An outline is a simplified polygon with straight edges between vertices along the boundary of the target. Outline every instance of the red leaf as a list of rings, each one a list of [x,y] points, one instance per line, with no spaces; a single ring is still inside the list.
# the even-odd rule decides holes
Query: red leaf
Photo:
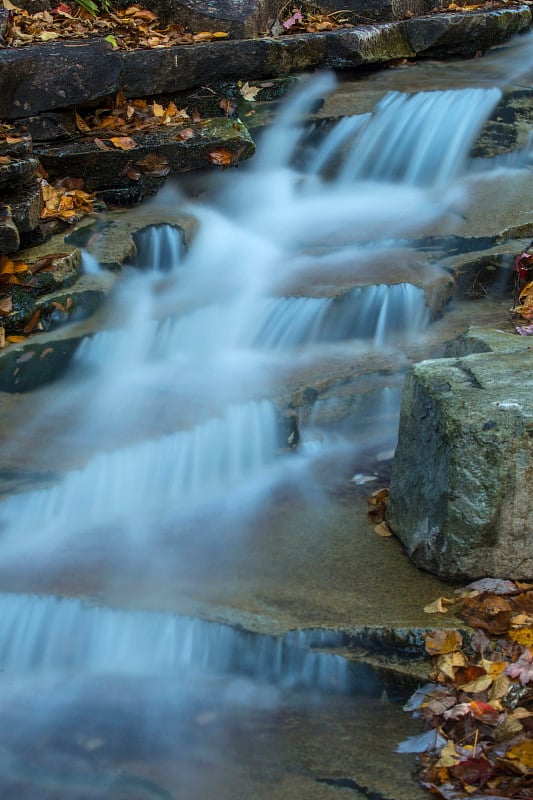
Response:
[[[450,773],[465,784],[472,785],[484,785],[494,775],[494,769],[488,760],[484,758],[472,758],[461,762],[454,766],[450,767]]]

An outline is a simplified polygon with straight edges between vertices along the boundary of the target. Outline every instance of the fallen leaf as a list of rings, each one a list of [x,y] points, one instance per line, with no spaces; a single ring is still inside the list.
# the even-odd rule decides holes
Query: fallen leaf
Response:
[[[434,729],[417,736],[409,737],[397,746],[396,752],[401,753],[422,753],[435,750],[439,750],[446,744],[447,740],[441,735],[437,729]]]
[[[133,138],[129,137],[112,137],[108,140],[111,141],[114,147],[121,150],[130,150],[136,147],[138,145]]]
[[[9,315],[13,309],[13,302],[11,296],[0,298],[0,315],[5,316]]]
[[[163,177],[169,174],[170,168],[168,160],[162,156],[156,153],[149,153],[144,156],[135,162],[135,166],[139,167],[143,173],[152,176]]]
[[[208,159],[212,164],[220,166],[230,166],[233,162],[233,156],[232,152],[224,148],[220,148],[212,151],[208,153]]]
[[[32,316],[22,331],[26,334],[29,334],[34,331],[39,321],[41,314],[41,309],[37,309]]]
[[[392,537],[393,533],[388,524],[384,521],[374,526],[374,532],[381,537]]]
[[[283,28],[287,30],[293,26],[298,22],[303,21],[303,14],[299,11],[295,11],[291,17],[284,21],[282,23]]]
[[[0,327],[0,349],[5,347],[6,343],[5,330],[1,325]]]
[[[513,678],[518,678],[522,686],[533,680],[533,653],[527,646],[518,660],[514,663],[508,665],[505,670],[505,674]]]
[[[94,142],[95,144],[100,150],[105,151],[110,151],[111,149],[105,143],[105,142],[98,138],[94,138]]]
[[[505,754],[505,758],[516,760],[527,770],[533,769],[533,740],[529,739],[518,743],[512,746]]]
[[[459,687],[463,692],[476,693],[483,692],[491,686],[493,682],[493,678],[489,675],[485,674],[476,678],[473,680],[468,682]]]
[[[186,141],[192,139],[195,135],[195,131],[191,128],[186,128],[179,132],[174,138],[175,140],[180,141]]]
[[[424,612],[429,614],[440,613],[447,613],[447,606],[452,604],[456,602],[455,599],[451,599],[443,597],[439,597],[434,601],[424,607]]]
[[[227,117],[231,117],[235,111],[237,107],[236,103],[229,98],[225,97],[219,101],[218,105]]]
[[[451,774],[460,780],[465,784],[472,785],[484,785],[494,774],[494,769],[488,760],[484,758],[472,758],[462,761],[450,768]]]
[[[251,86],[246,81],[240,89],[240,92],[244,99],[249,102],[255,102],[257,94],[261,91],[261,86]]]
[[[427,653],[432,656],[450,653],[456,650],[460,650],[463,642],[460,632],[456,630],[448,630],[444,629],[427,633],[425,637],[425,645]]]

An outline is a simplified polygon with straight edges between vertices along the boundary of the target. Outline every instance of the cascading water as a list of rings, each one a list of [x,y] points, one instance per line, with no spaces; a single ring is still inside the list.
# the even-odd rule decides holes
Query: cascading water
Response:
[[[352,473],[358,450],[350,420],[360,415],[368,432],[379,411],[389,422],[398,413],[398,385],[379,385],[352,406],[341,431],[329,436],[326,418],[336,416],[340,400],[318,396],[325,365],[349,364],[384,347],[391,353],[406,334],[423,331],[429,321],[424,285],[406,282],[380,267],[370,282],[367,267],[388,242],[419,235],[431,224],[452,217],[462,198],[456,180],[478,131],[500,96],[499,90],[474,90],[388,96],[374,115],[342,121],[330,131],[305,169],[292,167],[302,136],[301,116],[333,85],[329,75],[306,87],[263,140],[263,151],[243,174],[228,176],[228,186],[211,206],[194,204],[197,230],[186,252],[181,232],[167,225],[149,228],[137,237],[138,259],[115,293],[109,328],[81,342],[60,407],[74,441],[85,440],[75,470],[66,462],[63,477],[52,487],[12,496],[0,505],[0,556],[5,569],[45,570],[55,563],[74,569],[90,551],[92,564],[118,573],[133,550],[146,567],[132,605],[143,609],[143,580],[156,582],[150,562],[165,563],[166,579],[177,568],[184,574],[192,547],[222,564],[224,549],[241,549],[242,571],[246,572],[246,537],[234,522],[247,504],[259,515],[287,486],[303,503],[317,465],[348,451]],[[217,680],[232,673],[285,690],[297,688],[351,692],[354,678],[341,657],[320,651],[343,644],[322,631],[273,637],[251,637],[232,629],[162,613],[86,607],[79,600],[8,594],[0,596],[0,705],[12,725],[14,745],[0,735],[5,787],[19,786],[19,798],[48,798],[42,760],[22,778],[17,742],[30,738],[35,753],[45,717],[56,730],[68,729],[80,709],[92,720],[86,706],[99,684],[103,696],[95,706],[104,719],[105,698],[138,691],[144,707],[139,736],[160,741],[147,710],[152,703],[161,720],[187,706],[179,681],[198,687],[200,673]],[[286,408],[301,389],[316,405],[304,412],[303,445],[296,453],[297,429],[286,427]],[[114,797],[115,777],[103,786],[80,789],[53,783],[56,798]],[[375,432],[372,447],[390,447],[390,425],[386,435]],[[250,706],[261,707],[257,686],[246,684]],[[218,691],[218,704],[235,704],[235,691]],[[128,721],[132,702],[125,698],[117,716]],[[282,698],[276,693],[265,700],[270,709],[280,707]],[[163,796],[142,785],[135,797]],[[339,271],[343,277],[342,291],[330,291]],[[145,681],[156,677],[160,682],[152,695]],[[376,687],[359,674],[362,690]],[[10,690],[16,689],[18,707],[9,701]],[[34,702],[34,723],[24,706]],[[182,797],[202,796],[188,787]],[[51,700],[38,699],[51,686]],[[304,438],[312,430],[312,447]]]

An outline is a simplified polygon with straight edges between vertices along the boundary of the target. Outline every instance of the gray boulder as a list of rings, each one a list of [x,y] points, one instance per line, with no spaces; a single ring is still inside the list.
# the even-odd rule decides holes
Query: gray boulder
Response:
[[[421,362],[409,371],[404,388],[398,445],[394,461],[387,521],[405,546],[410,557],[418,566],[450,580],[491,576],[521,579],[533,578],[533,380],[531,368],[531,345],[524,350],[524,338],[514,337],[521,349],[515,351],[510,340],[499,351],[478,353],[464,357]]]

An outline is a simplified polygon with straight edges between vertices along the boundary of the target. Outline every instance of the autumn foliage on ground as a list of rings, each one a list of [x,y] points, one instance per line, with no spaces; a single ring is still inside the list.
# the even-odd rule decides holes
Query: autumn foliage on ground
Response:
[[[404,708],[425,721],[426,733],[402,743],[398,751],[419,753],[419,780],[424,787],[445,800],[467,797],[530,799],[533,793],[533,584],[494,579],[484,579],[469,585],[456,599],[440,598],[425,609],[429,613],[444,613],[450,609],[475,630],[470,640],[458,630],[438,630],[426,634],[425,647],[433,662],[432,681],[415,692]]]

